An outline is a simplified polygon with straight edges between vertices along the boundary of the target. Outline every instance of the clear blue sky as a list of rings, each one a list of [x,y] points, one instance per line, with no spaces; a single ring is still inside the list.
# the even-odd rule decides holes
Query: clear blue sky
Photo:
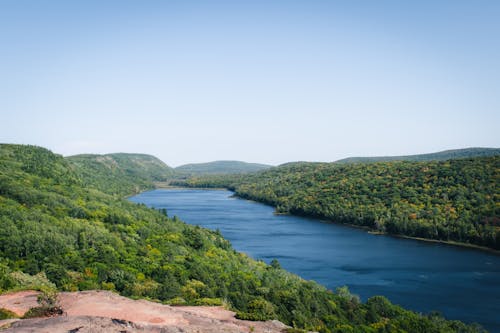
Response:
[[[138,152],[154,154],[170,165],[224,159],[231,159],[276,164],[297,160],[330,161],[349,156],[411,154],[474,146],[500,147],[500,0],[364,1],[257,1],[46,1],[0,0],[0,142],[37,144],[64,155],[83,153]]]

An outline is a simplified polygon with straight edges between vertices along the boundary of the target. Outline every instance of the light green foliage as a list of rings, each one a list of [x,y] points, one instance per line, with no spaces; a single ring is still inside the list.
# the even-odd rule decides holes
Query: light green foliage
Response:
[[[194,302],[195,305],[214,306],[223,306],[224,304],[223,300],[222,300],[219,298],[199,298],[201,299],[196,299]]]
[[[181,289],[182,294],[185,299],[189,301],[193,301],[200,298],[200,294],[203,294],[206,288],[206,286],[203,282],[196,280],[188,280],[185,286],[184,285]]]
[[[125,188],[119,182],[115,184],[112,177],[101,184],[97,178],[89,180],[78,166],[41,148],[0,144],[0,289],[5,291],[20,285],[43,289],[45,285],[63,290],[112,289],[125,296],[140,297],[178,304],[219,304],[219,300],[239,313],[255,319],[278,319],[292,326],[325,332],[340,331],[336,327],[348,327],[355,332],[385,332],[389,331],[412,332],[446,332],[451,330],[465,332],[481,332],[480,329],[457,322],[446,321],[440,317],[419,315],[378,299],[364,304],[354,298],[336,294],[313,282],[308,282],[275,266],[274,268],[236,252],[220,233],[189,225],[142,205],[136,205],[109,193],[122,194]],[[108,186],[118,190],[105,193],[97,189]],[[90,188],[81,184],[94,184]],[[51,304],[49,294],[46,304]],[[30,315],[41,314],[35,310]]]
[[[133,154],[117,153],[119,154],[95,155],[79,155],[71,156],[66,159],[72,166],[75,171],[83,180],[83,185],[87,187],[92,187],[109,194],[115,194],[121,196],[129,195],[146,189],[150,189],[154,187],[153,182],[163,182],[171,178],[174,172],[171,168],[155,157],[149,155],[139,154]]]
[[[275,306],[272,303],[261,297],[260,297],[253,300],[248,303],[248,313],[237,313],[237,317],[242,319],[261,320],[276,319],[277,317],[275,310]]]
[[[175,297],[175,298],[168,300],[164,303],[175,306],[178,305],[186,305],[187,303],[187,301],[181,297]]]
[[[40,272],[33,276],[19,271],[10,273],[10,276],[14,284],[11,289],[22,290],[38,290],[50,294],[57,289],[55,284],[48,280],[46,276],[45,272]]]
[[[272,166],[263,164],[240,162],[242,161],[215,161],[206,163],[190,164],[183,165],[175,168],[175,172],[179,175],[196,175],[219,174],[235,174],[256,172],[270,168]]]

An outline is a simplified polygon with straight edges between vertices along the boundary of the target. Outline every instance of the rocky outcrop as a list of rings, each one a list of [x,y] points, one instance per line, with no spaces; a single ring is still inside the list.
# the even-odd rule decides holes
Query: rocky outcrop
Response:
[[[0,321],[0,331],[21,333],[28,332],[62,332],[66,333],[107,332],[154,332],[175,333],[179,332],[190,333],[248,332],[273,333],[283,332],[288,326],[278,321],[255,322],[235,319],[235,313],[220,307],[196,306],[170,306],[144,300],[132,300],[108,291],[83,291],[83,292],[59,293],[59,302],[64,312],[63,315],[55,317]],[[4,308],[21,315],[32,307],[36,305],[36,292],[18,292],[4,295],[0,295],[0,308]]]

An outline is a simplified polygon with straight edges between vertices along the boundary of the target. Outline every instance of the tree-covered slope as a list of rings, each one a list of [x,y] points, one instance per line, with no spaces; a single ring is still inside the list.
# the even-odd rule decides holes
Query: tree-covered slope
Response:
[[[125,195],[139,192],[141,190],[153,188],[153,183],[157,181],[165,181],[173,175],[174,171],[160,160],[153,156],[142,154],[137,154],[115,153],[117,154],[95,155],[88,154],[71,156],[66,158],[71,164],[75,166],[74,170],[80,177],[83,181],[84,185],[95,188],[107,193],[112,194]]]
[[[414,155],[396,156],[361,157],[350,157],[336,161],[336,163],[363,163],[395,161],[442,161],[452,159],[468,158],[481,157],[496,156],[500,155],[500,148],[466,148],[462,149],[448,150],[434,153]]]
[[[211,174],[230,174],[249,173],[261,171],[269,168],[272,166],[268,165],[255,163],[250,163],[239,161],[213,161],[215,162],[202,163],[188,164],[180,166],[175,168],[175,171],[181,174],[190,174],[194,175]]]
[[[455,321],[447,321],[436,315],[423,316],[389,303],[384,297],[376,296],[362,304],[343,287],[334,294],[316,283],[306,281],[279,268],[277,264],[270,266],[234,251],[229,243],[219,233],[183,223],[176,218],[168,218],[166,214],[84,186],[78,175],[81,171],[67,160],[44,149],[30,146],[0,145],[0,292],[15,287],[20,281],[43,281],[43,272],[60,290],[110,289],[126,296],[144,297],[175,304],[226,304],[237,311],[240,318],[257,319],[276,318],[290,325],[328,332],[476,332],[483,330]],[[31,279],[25,274],[38,275]]]
[[[365,164],[309,163],[291,163],[253,175],[234,177],[204,177],[192,178],[183,184],[191,186],[210,186],[227,187],[236,191],[239,196],[267,203],[276,207],[278,212],[320,217],[337,222],[363,226],[375,230],[392,234],[474,244],[500,250],[500,156],[467,159],[460,159],[436,162],[382,162]]]

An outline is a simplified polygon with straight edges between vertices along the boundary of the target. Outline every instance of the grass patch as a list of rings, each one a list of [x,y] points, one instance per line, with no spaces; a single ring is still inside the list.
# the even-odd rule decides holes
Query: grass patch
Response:
[[[7,309],[1,308],[0,309],[0,320],[9,319],[18,318],[18,316],[13,312]]]

